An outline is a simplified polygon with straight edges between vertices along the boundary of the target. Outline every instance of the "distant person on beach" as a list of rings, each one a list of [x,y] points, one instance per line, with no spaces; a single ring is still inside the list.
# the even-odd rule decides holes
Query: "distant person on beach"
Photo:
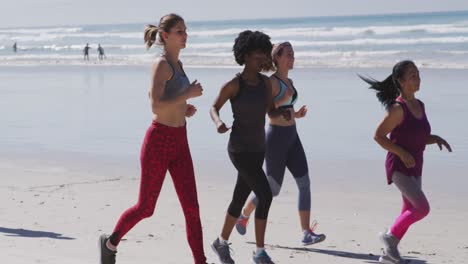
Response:
[[[384,244],[384,253],[378,260],[382,263],[407,263],[401,256],[397,248],[399,243],[411,225],[427,216],[430,210],[429,203],[422,189],[422,179],[423,155],[426,145],[437,144],[440,150],[444,147],[451,153],[451,146],[442,137],[431,134],[431,127],[427,118],[423,102],[416,98],[415,94],[420,88],[420,78],[419,71],[414,62],[406,60],[397,63],[393,68],[392,74],[381,82],[371,78],[360,77],[370,85],[370,89],[376,90],[377,98],[387,110],[387,114],[376,129],[374,139],[381,147],[388,151],[385,164],[387,180],[388,184],[394,183],[401,193],[403,201],[401,213],[388,231],[380,234],[380,238]]]
[[[240,33],[236,39],[233,49],[236,62],[240,65],[244,65],[242,72],[223,85],[210,111],[211,117],[219,133],[226,133],[229,129],[218,114],[226,102],[230,101],[234,119],[228,145],[228,153],[232,163],[238,172],[237,180],[231,202],[226,213],[221,233],[214,241],[211,246],[222,264],[230,264],[235,262],[230,255],[229,238],[243,207],[250,193],[254,192],[258,200],[257,208],[255,214],[255,233],[257,249],[251,257],[253,263],[269,264],[273,262],[265,250],[264,240],[268,214],[272,199],[272,195],[268,181],[262,167],[265,155],[265,116],[268,111],[273,115],[288,114],[290,111],[277,111],[274,107],[271,89],[271,80],[260,72],[269,68],[272,46],[269,36],[261,32],[247,30]]]
[[[183,18],[175,14],[168,14],[161,18],[158,26],[146,25],[144,32],[144,39],[148,49],[155,43],[163,46],[164,52],[153,65],[151,86],[149,96],[153,115],[152,122],[146,133],[141,151],[141,177],[138,202],[122,214],[110,236],[103,234],[99,237],[100,249],[100,264],[114,264],[118,245],[121,240],[137,223],[153,214],[160,191],[167,171],[169,171],[185,217],[187,239],[192,252],[195,264],[206,264],[206,259],[203,246],[202,226],[200,220],[198,198],[193,165],[187,138],[186,118],[194,115],[197,110],[193,105],[187,104],[187,100],[201,96],[203,90],[201,84],[196,81],[190,82],[182,66],[179,56],[180,51],[186,47],[187,35],[186,28]],[[159,252],[156,254],[177,254],[177,252]],[[181,246],[177,251],[183,250]]]
[[[295,120],[306,116],[307,110],[306,106],[302,106],[298,111],[295,111],[294,105],[298,99],[298,93],[294,86],[293,82],[288,76],[289,72],[294,66],[294,51],[290,42],[282,42],[274,45],[271,56],[274,65],[271,70],[277,70],[270,77],[274,99],[275,108],[286,109],[290,114],[291,118],[288,120],[281,116],[274,117],[270,116],[266,133],[265,160],[266,175],[274,198],[279,194],[282,186],[286,167],[290,171],[297,185],[299,191],[298,204],[298,208],[302,233],[301,242],[304,245],[308,245],[318,243],[326,239],[324,234],[315,234],[314,231],[316,224],[310,225],[311,196],[310,187],[310,179],[307,161],[301,141],[297,132]],[[246,229],[250,214],[254,211],[258,203],[258,198],[255,196],[247,202],[236,224],[237,231],[242,235],[246,234]]]
[[[16,53],[17,51],[17,42],[14,43],[12,49],[13,47],[13,52]]]
[[[98,44],[98,49],[97,47],[98,55],[99,60],[104,60],[102,59],[106,58],[104,51],[104,50],[100,44]]]
[[[92,48],[90,48],[88,43],[87,43],[83,50],[84,58],[84,60],[88,60],[89,62],[89,50]]]

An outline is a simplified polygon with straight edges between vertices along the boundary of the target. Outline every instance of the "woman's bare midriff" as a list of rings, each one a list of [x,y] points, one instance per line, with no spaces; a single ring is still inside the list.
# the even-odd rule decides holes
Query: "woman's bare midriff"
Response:
[[[269,122],[269,124],[279,126],[290,126],[295,124],[295,122],[294,113],[295,113],[293,108],[289,108],[291,109],[287,109],[291,112],[291,118],[289,121],[283,118],[285,117],[281,116],[280,116],[273,118],[270,117]]]
[[[187,104],[183,103],[185,104],[176,105],[168,107],[166,107],[163,109],[158,109],[153,115],[153,121],[160,123],[167,126],[174,127],[180,127],[185,125],[186,121],[185,112],[186,114]]]

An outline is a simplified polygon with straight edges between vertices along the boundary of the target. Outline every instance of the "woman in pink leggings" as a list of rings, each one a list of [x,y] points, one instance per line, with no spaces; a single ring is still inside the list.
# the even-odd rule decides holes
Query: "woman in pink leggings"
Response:
[[[384,253],[378,260],[382,263],[406,263],[401,257],[397,248],[398,244],[412,224],[424,218],[429,213],[430,207],[422,188],[421,181],[423,162],[423,153],[427,144],[437,144],[442,151],[442,145],[451,152],[451,147],[443,138],[431,134],[431,128],[426,115],[424,104],[414,96],[420,86],[420,78],[418,69],[412,61],[401,61],[394,66],[392,74],[388,78],[381,82],[372,79],[360,77],[369,84],[370,88],[377,91],[377,97],[387,110],[387,114],[376,130],[374,138],[380,146],[388,151],[385,164],[388,184],[394,183],[402,194],[403,204],[401,212],[388,232],[379,234],[384,244]],[[390,133],[390,137],[386,136]]]
[[[183,69],[179,56],[181,49],[185,48],[187,38],[186,27],[182,18],[174,14],[169,14],[161,18],[158,26],[148,25],[145,29],[144,40],[149,49],[156,41],[164,47],[164,53],[157,60],[153,67],[151,87],[149,94],[153,115],[153,121],[146,133],[141,151],[141,181],[138,202],[122,214],[110,236],[104,234],[99,238],[100,258],[100,264],[115,264],[116,248],[124,235],[140,221],[152,215],[167,171],[169,171],[172,179],[185,216],[187,238],[193,254],[195,264],[206,264],[206,258],[204,254],[202,232],[194,173],[192,161],[187,140],[186,118],[191,116],[197,111],[194,106],[186,103],[187,100],[202,95],[202,86],[196,81],[190,83]]]

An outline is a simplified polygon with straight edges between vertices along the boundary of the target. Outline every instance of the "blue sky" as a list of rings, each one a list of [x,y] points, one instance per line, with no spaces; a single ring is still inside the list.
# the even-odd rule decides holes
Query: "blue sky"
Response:
[[[0,27],[46,26],[65,25],[125,23],[140,22],[154,22],[163,15],[170,12],[175,12],[181,15],[188,21],[203,20],[262,18],[346,15],[367,14],[398,13],[427,12],[439,11],[468,10],[468,0],[462,0],[314,0],[281,1],[277,0],[262,1],[256,0],[167,0],[102,0],[3,0],[0,9]]]

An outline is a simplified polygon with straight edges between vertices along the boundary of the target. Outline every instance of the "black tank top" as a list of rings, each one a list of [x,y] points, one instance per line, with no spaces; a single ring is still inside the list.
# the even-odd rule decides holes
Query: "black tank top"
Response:
[[[228,150],[232,152],[261,152],[265,151],[265,118],[268,101],[268,93],[266,84],[263,76],[259,74],[260,81],[254,86],[249,85],[239,74],[237,75],[239,82],[239,90],[236,96],[230,100],[234,119],[228,146]]]

